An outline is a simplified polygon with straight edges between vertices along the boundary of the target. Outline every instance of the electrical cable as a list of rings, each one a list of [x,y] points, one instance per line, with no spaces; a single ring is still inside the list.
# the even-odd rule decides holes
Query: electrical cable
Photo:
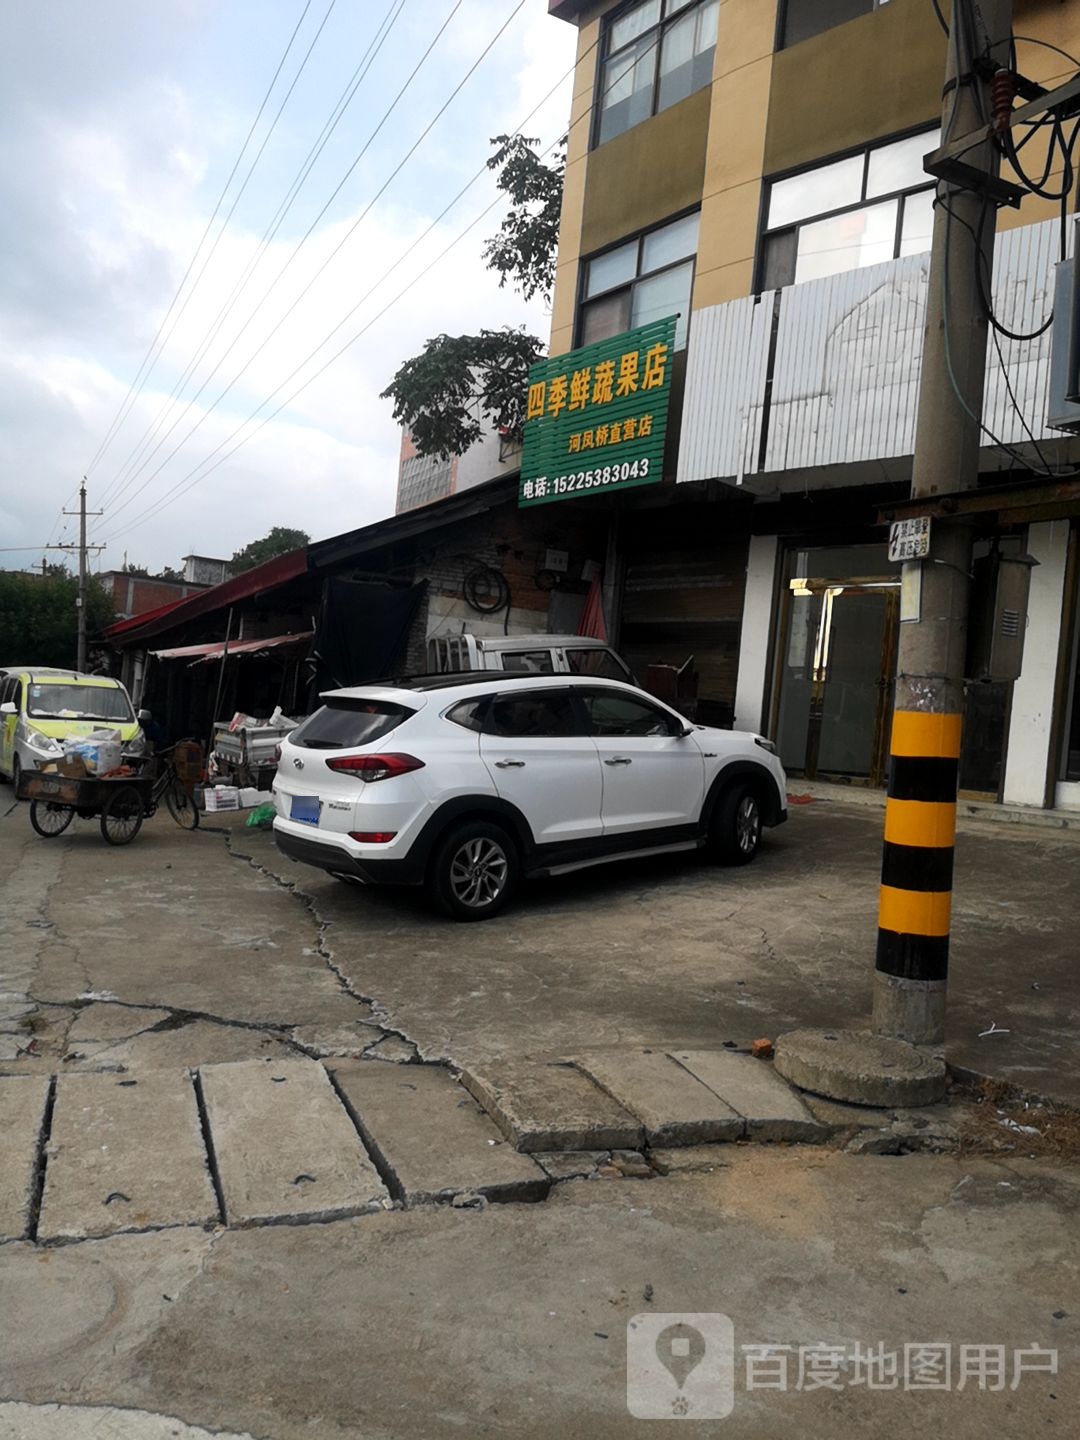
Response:
[[[237,171],[310,7],[312,0],[306,0],[303,11],[292,33],[241,148],[180,283],[122,403],[120,408],[87,468],[86,475],[91,473],[107,449],[120,425],[147,381],[156,361],[151,359],[164,329],[177,303],[223,203],[228,190]]]
[[[147,454],[147,446],[160,429],[178,397],[204,357],[240,298],[274,237],[284,221],[298,194],[349,104],[354,97],[378,53],[404,8],[405,0],[391,0],[391,5],[373,40],[342,94],[329,121],[325,125],[319,138],[308,154],[277,212],[258,243],[254,255],[250,257],[244,272],[234,286],[230,295],[219,311],[193,358],[188,364],[167,399],[163,404],[154,420],[150,422],[130,454],[122,464],[110,485],[109,492],[101,498],[103,504],[114,503],[128,488],[131,482],[144,466],[160,448],[160,444]],[[225,222],[226,227],[231,217],[236,205],[236,200]],[[265,292],[259,304],[263,303],[274,286],[272,284],[269,291]],[[175,427],[174,424],[162,439],[160,443],[164,442]],[[308,237],[305,235],[296,248],[300,248]],[[273,130],[273,125],[263,144],[263,149]],[[186,413],[197,396],[196,395],[182,413]],[[282,104],[282,109],[289,98],[288,93]],[[182,415],[177,418],[176,424],[182,419]],[[280,108],[275,121],[280,117]],[[224,357],[217,364],[223,363]],[[259,155],[253,165],[258,162]],[[117,482],[121,482],[116,489]]]
[[[508,26],[523,7],[525,0],[519,0],[518,5],[414,144],[358,218],[315,272],[301,292],[262,340],[227,386],[203,412],[200,418],[162,461],[114,512],[114,516],[128,506],[156,477],[201,427],[250,367],[258,356],[318,281],[377,201],[393,181]],[[463,2],[457,1],[414,69],[332,194],[261,298],[256,308],[241,327],[220,359],[151,453],[128,480],[134,480],[196,402],[238,343],[254,319],[259,309],[277,285],[383,126],[429,56]]]
[[[945,36],[949,38],[950,32],[949,26],[940,7],[939,0],[930,0],[933,9],[939,24]]]
[[[216,456],[256,420],[260,413],[318,354],[332,337],[433,230],[488,168],[486,163],[428,227],[388,269],[343,319],[239,426],[163,495],[106,538],[106,543],[140,526],[179,499],[222,465],[270,423],[331,366],[460,243],[504,199],[500,193],[422,270],[356,333],[255,426],[253,430],[215,460]],[[594,42],[525,118],[514,133],[519,135],[532,117],[552,96],[599,42]],[[570,126],[570,130],[587,118],[596,106],[595,99]],[[565,136],[548,147],[545,156],[563,143]]]

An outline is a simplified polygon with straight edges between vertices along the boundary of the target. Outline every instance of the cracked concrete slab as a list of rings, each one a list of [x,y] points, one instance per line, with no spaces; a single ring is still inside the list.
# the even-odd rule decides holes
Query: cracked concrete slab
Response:
[[[417,1065],[390,1067],[361,1061],[331,1064],[331,1072],[383,1174],[388,1177],[393,1194],[411,1206],[470,1192],[494,1201],[541,1201],[550,1190],[549,1178],[532,1159],[513,1150],[465,1088],[443,1068]]]
[[[109,1074],[61,1076],[57,1081],[38,1234],[42,1242],[78,1240],[154,1228],[215,1224],[219,1217],[201,1132],[195,1093],[188,1072],[157,1070],[133,1079]]]
[[[108,1068],[136,1071],[187,1066],[194,1068],[206,1065],[266,1057],[279,1058],[293,1053],[285,1035],[256,1028],[217,1024],[203,1019],[193,1019],[186,1023],[160,1030],[149,1030],[125,1040],[71,1044],[61,1063],[65,1073]]]
[[[93,1001],[78,1010],[68,1032],[68,1041],[78,1043],[89,1041],[112,1042],[129,1038],[153,1027],[170,1018],[170,1011],[151,1007],[138,1008],[106,1002]]]
[[[229,1225],[339,1218],[379,1209],[389,1197],[323,1067],[314,1061],[298,1060],[282,1062],[247,1061],[203,1068],[199,1076]]]
[[[692,1075],[725,1101],[745,1121],[746,1133],[751,1138],[767,1141],[815,1141],[825,1138],[826,1132],[793,1089],[775,1073],[769,1062],[724,1050],[680,1051],[672,1052],[676,1060]]]
[[[744,1119],[727,1103],[664,1052],[629,1048],[575,1056],[575,1064],[644,1124],[646,1141],[652,1146],[675,1146],[738,1139],[745,1131]]]
[[[461,1081],[517,1149],[526,1152],[637,1148],[643,1140],[643,1129],[639,1121],[586,1075],[571,1065],[507,1060],[462,1071]]]

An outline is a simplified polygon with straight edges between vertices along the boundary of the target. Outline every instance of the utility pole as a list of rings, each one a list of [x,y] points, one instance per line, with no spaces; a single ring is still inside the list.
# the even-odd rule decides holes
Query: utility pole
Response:
[[[86,522],[88,514],[99,515],[104,512],[88,512],[86,508],[86,488],[84,479],[79,491],[80,502],[78,511],[63,510],[64,515],[78,515],[80,524],[78,551],[79,561],[77,605],[77,671],[84,672],[86,664],[86,589],[88,572],[87,559],[88,550],[99,552],[103,549],[102,545],[88,546],[86,538]],[[55,544],[46,548],[69,551],[76,547]]]
[[[900,633],[885,826],[872,1026],[877,1033],[924,1045],[941,1044],[944,1033],[968,599],[972,544],[969,522],[961,517],[933,519],[927,555],[904,562]],[[954,0],[943,96],[942,149],[961,136],[976,134],[981,138],[941,169],[934,225],[913,468],[912,499],[924,499],[977,486],[988,322],[979,294],[978,269],[991,276],[994,242],[993,205],[1016,188],[998,181],[998,147],[990,137],[992,69],[984,63],[992,53],[1007,66],[1011,29],[1013,0]]]

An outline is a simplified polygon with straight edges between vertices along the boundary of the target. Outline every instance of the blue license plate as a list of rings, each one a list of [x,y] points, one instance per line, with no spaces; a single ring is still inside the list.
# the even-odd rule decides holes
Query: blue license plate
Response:
[[[321,803],[318,797],[300,796],[293,796],[291,804],[291,818],[295,821],[308,824],[318,825],[320,815]]]

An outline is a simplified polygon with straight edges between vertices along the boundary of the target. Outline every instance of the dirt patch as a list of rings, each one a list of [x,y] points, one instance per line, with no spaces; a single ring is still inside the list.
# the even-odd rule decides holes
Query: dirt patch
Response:
[[[1073,1160],[1080,1159],[1080,1111],[1047,1102],[1028,1099],[1015,1087],[991,1080],[983,1080],[965,1088],[957,1119],[961,1140],[960,1153],[1006,1154],[1011,1153],[1035,1157],[1053,1157]]]

